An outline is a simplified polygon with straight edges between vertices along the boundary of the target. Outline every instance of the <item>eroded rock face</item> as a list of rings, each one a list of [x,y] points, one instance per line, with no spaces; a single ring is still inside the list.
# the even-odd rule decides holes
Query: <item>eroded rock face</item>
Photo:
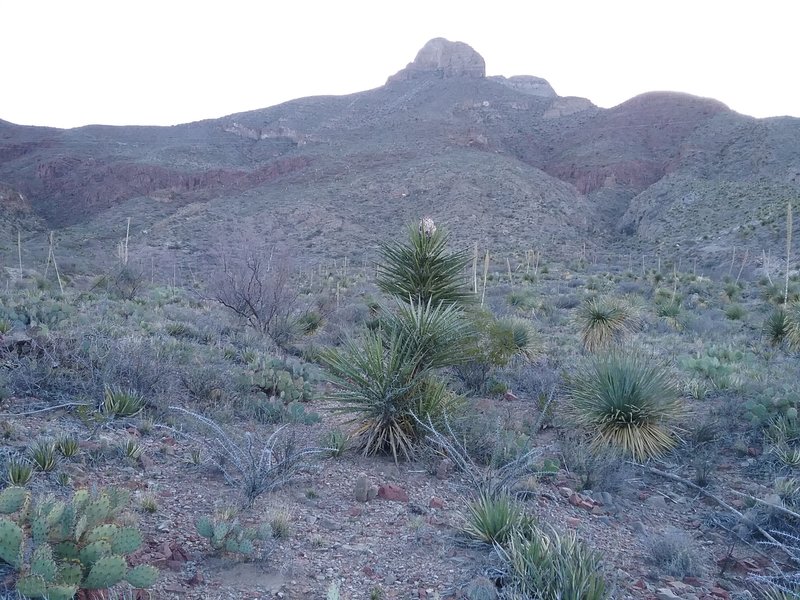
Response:
[[[548,81],[542,78],[528,75],[520,75],[507,78],[502,76],[496,76],[490,78],[519,92],[530,95],[551,98],[555,98],[557,94]]]
[[[427,76],[435,76],[441,78],[463,77],[474,78],[485,78],[485,62],[482,56],[471,47],[463,42],[452,42],[443,38],[435,38],[426,43],[424,47],[419,51],[414,61],[405,68],[389,78],[387,82],[411,80]]]

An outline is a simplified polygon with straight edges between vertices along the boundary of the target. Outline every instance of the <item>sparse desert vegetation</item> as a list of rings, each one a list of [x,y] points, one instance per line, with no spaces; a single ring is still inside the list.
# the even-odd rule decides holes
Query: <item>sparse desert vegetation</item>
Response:
[[[633,273],[617,265],[546,263],[527,278],[497,269],[482,270],[453,236],[413,225],[404,238],[385,246],[374,269],[316,267],[301,273],[280,262],[244,262],[248,285],[226,265],[202,286],[174,287],[145,282],[128,295],[104,284],[110,277],[69,276],[63,291],[51,274],[8,270],[0,311],[4,491],[0,495],[0,552],[7,588],[31,598],[97,597],[105,588],[120,596],[151,586],[155,597],[236,598],[280,593],[291,598],[771,598],[795,593],[799,453],[795,301],[775,300],[768,281],[702,277],[682,271]]]

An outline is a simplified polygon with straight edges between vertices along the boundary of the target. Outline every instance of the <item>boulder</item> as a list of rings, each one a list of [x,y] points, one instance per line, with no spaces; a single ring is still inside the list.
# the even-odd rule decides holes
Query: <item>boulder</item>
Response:
[[[417,79],[429,76],[433,76],[441,79],[457,77],[462,77],[478,79],[485,77],[485,62],[482,56],[471,47],[463,42],[452,42],[443,38],[435,38],[425,44],[412,63],[388,79],[387,83]]]

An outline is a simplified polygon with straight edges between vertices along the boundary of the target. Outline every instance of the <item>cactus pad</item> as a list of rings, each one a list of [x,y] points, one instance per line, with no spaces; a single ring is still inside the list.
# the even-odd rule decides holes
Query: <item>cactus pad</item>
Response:
[[[129,570],[125,577],[126,581],[135,588],[147,588],[152,586],[156,581],[158,574],[158,569],[149,565],[139,565]]]
[[[52,548],[47,544],[43,544],[34,551],[31,561],[30,569],[31,575],[35,575],[41,577],[45,582],[49,584],[54,582],[58,573],[56,564],[53,558]]]
[[[199,535],[206,538],[211,538],[214,534],[214,525],[210,518],[203,516],[196,523],[196,528]]]
[[[27,575],[19,578],[17,582],[16,588],[19,593],[30,598],[44,598],[47,590],[46,584],[43,578],[37,575]]]
[[[28,495],[26,488],[15,486],[4,488],[4,490],[0,493],[0,513],[5,514],[9,514],[14,513],[21,509]]]
[[[115,554],[128,554],[133,552],[141,546],[142,542],[142,536],[137,529],[126,527],[118,530],[117,534],[111,541],[111,551]]]
[[[6,519],[0,519],[0,559],[14,567],[19,568],[22,558],[23,538],[23,532],[21,528],[11,521]]]
[[[102,589],[110,587],[120,582],[125,576],[128,570],[126,562],[123,557],[114,555],[115,556],[105,556],[96,561],[85,580],[82,587],[88,589]]]

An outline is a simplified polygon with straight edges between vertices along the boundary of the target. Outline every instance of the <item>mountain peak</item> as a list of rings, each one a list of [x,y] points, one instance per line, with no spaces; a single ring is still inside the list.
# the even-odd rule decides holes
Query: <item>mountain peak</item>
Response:
[[[485,62],[482,56],[466,43],[449,41],[443,38],[434,38],[426,43],[421,50],[417,53],[416,58],[403,69],[388,79],[387,83],[397,81],[404,81],[423,77],[434,76],[442,79],[456,77],[481,78],[485,77]]]

